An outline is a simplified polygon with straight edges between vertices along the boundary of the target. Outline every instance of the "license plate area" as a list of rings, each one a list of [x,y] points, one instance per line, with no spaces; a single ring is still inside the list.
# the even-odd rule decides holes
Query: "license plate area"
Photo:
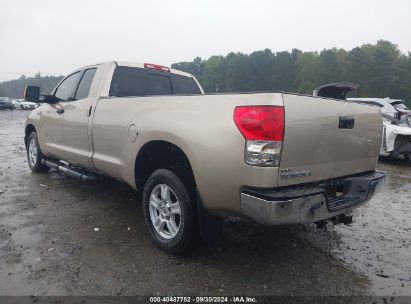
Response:
[[[331,199],[330,200],[342,197],[346,193],[347,189],[346,184],[346,180],[333,180],[335,181],[331,181],[324,183],[320,184],[320,188],[322,188],[326,193],[327,199]]]
[[[329,211],[336,211],[347,208],[354,205],[358,204],[365,200],[368,194],[368,188],[363,185],[358,185],[350,179],[344,179],[342,180],[336,180],[330,181],[320,184],[320,188],[324,189],[327,200],[327,207]]]

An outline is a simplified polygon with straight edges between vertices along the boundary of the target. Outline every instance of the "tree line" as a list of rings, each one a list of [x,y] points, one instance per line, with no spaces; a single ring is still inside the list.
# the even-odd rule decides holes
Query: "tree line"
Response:
[[[25,75],[21,75],[18,79],[7,81],[0,83],[0,96],[4,96],[18,99],[23,98],[23,94],[24,88],[28,85],[33,85],[40,86],[42,93],[47,94],[51,92],[58,83],[64,76],[42,76],[38,73],[33,77],[26,77]]]
[[[199,57],[189,62],[182,62],[171,64],[173,68],[193,74],[199,80],[206,93],[265,91],[284,91],[311,94],[314,88],[322,84],[345,81],[357,83],[362,86],[355,94],[361,97],[387,97],[403,99],[411,101],[411,53],[405,54],[401,53],[398,46],[388,41],[381,40],[374,44],[366,44],[348,51],[341,48],[325,49],[319,52],[303,52],[298,50],[274,52],[269,49],[254,52],[250,54],[232,52],[225,56],[212,56],[205,60]],[[0,96],[8,96],[14,98],[21,98],[23,90],[26,85],[41,85],[41,91],[48,94],[62,78],[62,76],[49,76],[43,77],[39,74],[34,77],[27,77],[23,75],[18,79],[0,83]]]
[[[206,92],[238,92],[261,91],[282,91],[312,94],[314,88],[323,84],[343,81],[357,83],[362,87],[354,94],[360,97],[387,97],[403,99],[411,101],[411,53],[406,55],[400,52],[398,46],[388,41],[381,40],[374,44],[366,44],[348,51],[340,48],[326,49],[319,52],[303,52],[297,49],[291,51],[273,52],[269,49],[254,52],[250,54],[236,53],[230,53],[226,56],[213,56],[205,60],[198,57],[190,62],[173,63],[172,67],[195,75]]]

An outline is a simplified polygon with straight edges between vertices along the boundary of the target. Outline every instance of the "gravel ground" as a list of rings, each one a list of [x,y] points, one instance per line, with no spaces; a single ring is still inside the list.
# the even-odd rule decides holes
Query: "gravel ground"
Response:
[[[182,258],[163,253],[152,245],[143,220],[139,194],[123,184],[110,180],[87,184],[79,182],[54,171],[47,174],[32,174],[28,168],[23,140],[23,128],[28,111],[0,111],[0,295],[211,295],[354,295],[411,296],[411,175],[411,163],[383,160],[379,164],[379,168],[387,173],[387,184],[383,192],[365,206],[356,210],[353,225],[327,226],[325,230],[319,230],[311,226],[299,226],[265,227],[241,220],[230,219],[225,222],[223,238],[213,246],[198,246]]]

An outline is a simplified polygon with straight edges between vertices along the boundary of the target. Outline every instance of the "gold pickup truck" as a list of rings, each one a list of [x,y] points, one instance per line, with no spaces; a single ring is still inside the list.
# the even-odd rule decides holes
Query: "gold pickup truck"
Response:
[[[342,100],[284,93],[205,94],[197,81],[192,75],[158,65],[117,62],[110,62],[84,67],[74,71],[62,80],[50,95],[41,95],[38,87],[30,86],[25,89],[25,100],[41,103],[29,116],[25,129],[25,140],[29,166],[33,172],[44,172],[52,168],[83,180],[95,180],[101,175],[110,176],[142,191],[144,216],[155,245],[169,252],[178,253],[187,249],[194,238],[212,239],[221,229],[221,218],[229,215],[242,216],[267,225],[332,221],[347,222],[353,209],[368,201],[384,182],[384,174],[375,171],[382,135],[382,120],[379,108]]]

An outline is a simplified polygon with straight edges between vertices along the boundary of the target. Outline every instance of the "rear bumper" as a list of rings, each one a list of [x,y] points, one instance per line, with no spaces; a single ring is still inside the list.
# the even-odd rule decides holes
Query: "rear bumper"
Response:
[[[276,225],[296,223],[309,223],[316,222],[332,218],[340,214],[344,214],[365,203],[371,199],[383,186],[385,181],[385,174],[381,172],[374,172],[374,173],[319,183],[317,185],[308,187],[296,187],[278,190],[250,189],[244,189],[241,193],[241,210],[243,215],[259,223],[267,225]],[[330,187],[336,185],[337,183],[340,187],[342,195],[337,197],[333,196]]]

